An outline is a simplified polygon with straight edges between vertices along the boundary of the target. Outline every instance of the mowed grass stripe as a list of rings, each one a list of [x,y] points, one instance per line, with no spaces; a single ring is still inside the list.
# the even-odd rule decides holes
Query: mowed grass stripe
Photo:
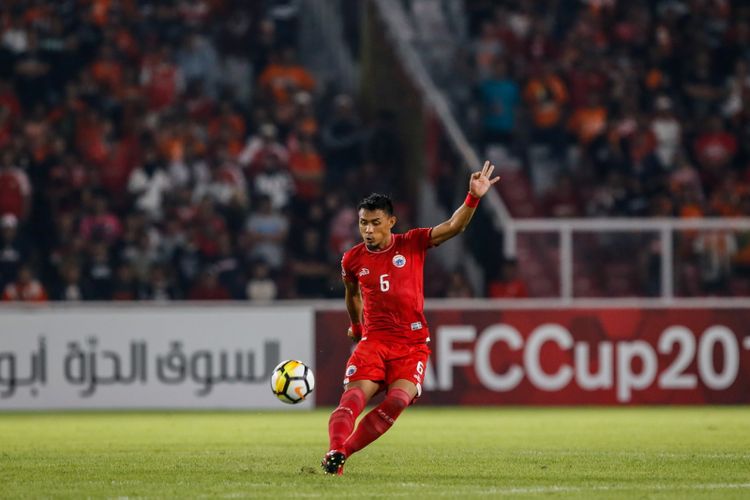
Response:
[[[129,413],[0,413],[0,498],[51,497],[246,498],[288,495],[303,497],[441,497],[544,496],[604,498],[623,498],[631,495],[666,498],[748,498],[750,481],[750,407],[570,408],[427,408],[417,406],[408,410],[387,435],[347,462],[345,477],[327,477],[318,472],[318,463],[326,447],[328,409],[311,412]]]
[[[600,492],[620,492],[627,491],[645,493],[643,492],[678,491],[690,494],[693,490],[721,490],[750,489],[750,483],[728,483],[726,484],[696,484],[663,486],[657,485],[634,488],[630,485],[621,485],[601,486],[589,488],[558,486],[491,488],[471,488],[465,489],[455,488],[450,491],[445,491],[437,493],[431,493],[431,496],[446,497],[465,497],[469,495],[484,496],[511,496],[546,495],[558,493],[585,493],[590,494]],[[406,490],[398,493],[373,493],[367,495],[373,497],[415,497],[415,490],[410,488],[424,488],[430,486],[423,483],[419,484],[402,483],[401,485]],[[220,498],[252,498],[252,494],[244,492],[222,494]],[[294,493],[290,496],[317,497],[324,497],[322,493],[312,493],[298,494]],[[266,485],[260,484],[261,487]]]

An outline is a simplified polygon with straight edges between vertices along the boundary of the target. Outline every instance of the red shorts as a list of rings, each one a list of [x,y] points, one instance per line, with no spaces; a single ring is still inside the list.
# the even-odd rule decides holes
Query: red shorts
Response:
[[[417,386],[418,396],[421,395],[426,364],[430,354],[430,350],[426,344],[408,344],[382,343],[371,340],[367,340],[359,342],[346,365],[344,384],[360,380],[370,380],[381,384],[384,388],[401,378],[413,382]]]

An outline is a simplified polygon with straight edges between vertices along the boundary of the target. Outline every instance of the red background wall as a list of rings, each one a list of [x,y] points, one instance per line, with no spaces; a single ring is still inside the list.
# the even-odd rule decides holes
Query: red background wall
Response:
[[[548,405],[590,404],[727,404],[750,403],[750,310],[671,309],[513,310],[504,311],[451,309],[426,311],[432,339],[430,345],[433,352],[421,404],[458,404],[481,405],[517,404]],[[319,311],[316,315],[316,365],[317,375],[316,402],[320,405],[336,405],[339,399],[346,360],[353,345],[345,336],[348,320],[344,311]],[[575,348],[579,345],[588,348],[590,355],[588,366],[578,361],[578,369],[595,373],[601,368],[609,369],[612,376],[610,386],[591,389],[582,388],[576,375]],[[523,371],[523,376],[515,386],[491,390],[482,381],[477,368],[477,358],[486,358],[493,376],[507,374],[510,369]],[[554,375],[561,369],[574,372],[560,389],[546,390],[530,378],[523,352],[527,355],[526,363],[538,363],[543,377]],[[504,341],[489,343],[487,349],[476,351],[477,339],[502,325],[505,332],[517,330],[522,345],[516,349]],[[541,339],[540,326],[547,324],[564,340],[568,335],[573,345],[566,347],[548,339],[542,344],[537,357],[529,348],[529,340],[535,331],[537,341]],[[721,380],[728,359],[723,344],[716,339],[725,341],[736,364],[719,388],[710,388],[706,382]],[[464,334],[475,337],[471,341],[446,343],[451,327],[463,327]],[[470,358],[469,366],[451,365],[449,358],[456,355]],[[643,375],[645,357],[653,359],[653,378]],[[599,347],[606,342],[611,342],[611,356],[598,357]],[[677,376],[680,387],[668,387]],[[632,381],[642,376],[640,385]]]

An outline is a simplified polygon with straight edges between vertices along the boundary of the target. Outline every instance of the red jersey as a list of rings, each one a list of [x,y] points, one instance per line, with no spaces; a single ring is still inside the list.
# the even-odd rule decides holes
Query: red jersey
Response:
[[[431,228],[417,228],[402,234],[392,234],[392,241],[388,248],[378,251],[371,251],[362,243],[355,246],[344,254],[342,260],[342,276],[346,281],[359,283],[363,305],[363,338],[409,344],[424,343],[429,339],[429,333],[423,311],[424,300],[423,287],[423,269],[426,252],[430,245]]]

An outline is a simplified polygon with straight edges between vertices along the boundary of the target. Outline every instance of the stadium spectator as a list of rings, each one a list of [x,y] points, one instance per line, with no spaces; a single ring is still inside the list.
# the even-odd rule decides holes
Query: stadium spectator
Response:
[[[17,122],[18,118],[22,116],[21,105],[16,94],[8,81],[0,77],[0,146],[4,149],[12,143],[13,137],[13,124]]]
[[[682,145],[682,127],[674,112],[672,101],[669,97],[662,95],[657,97],[655,104],[655,115],[652,121],[651,127],[656,139],[656,157],[662,170],[671,170],[674,166],[675,161]]]
[[[289,170],[295,182],[295,192],[298,198],[305,202],[311,202],[321,197],[323,193],[323,187],[326,171],[326,167],[314,144],[312,136],[300,136],[299,141],[298,148],[291,153],[289,160]]]
[[[246,170],[247,175],[251,177],[258,171],[264,163],[266,156],[273,155],[283,164],[287,164],[289,154],[286,148],[277,139],[277,129],[275,125],[271,123],[264,123],[259,128],[258,133],[251,136],[246,143],[238,158],[239,162]]]
[[[0,215],[11,214],[21,221],[25,221],[29,213],[32,200],[32,188],[28,176],[25,171],[18,167],[16,163],[16,158],[12,150],[8,148],[3,151],[0,155]]]
[[[122,227],[119,218],[109,210],[107,199],[102,195],[97,195],[94,199],[92,213],[83,217],[80,223],[80,234],[84,239],[89,240],[104,241],[110,244],[114,243],[119,237],[122,232]]]
[[[18,270],[16,278],[5,286],[2,296],[3,301],[41,302],[46,302],[48,298],[47,292],[44,287],[34,276],[32,269],[27,265],[23,263]]]
[[[250,276],[246,284],[245,292],[248,299],[252,301],[267,302],[275,300],[278,296],[278,286],[271,276],[271,269],[264,261],[259,260],[250,264]]]
[[[366,185],[374,190],[383,192],[398,188],[398,184],[393,182],[399,172],[396,171],[403,162],[403,147],[400,139],[396,131],[396,116],[392,111],[383,109],[378,112],[375,123],[369,131],[364,142],[364,159],[365,163],[362,168],[351,177],[347,177],[346,186],[356,190],[357,184]]]
[[[180,70],[181,76],[187,83],[200,82],[207,95],[211,98],[217,97],[220,71],[219,70],[217,53],[211,40],[192,30],[183,37],[182,43],[175,56],[176,63]]]
[[[159,112],[172,105],[177,101],[179,93],[183,90],[185,83],[184,76],[179,68],[173,61],[173,53],[169,45],[163,44],[145,54],[141,65],[140,80],[143,87],[149,111]]]
[[[149,271],[148,281],[142,289],[139,298],[143,300],[151,301],[166,302],[174,300],[178,298],[178,293],[172,281],[169,267],[164,264],[154,264]]]
[[[580,191],[575,187],[573,179],[570,175],[564,174],[559,177],[557,181],[557,188],[549,192],[544,200],[545,212],[554,217],[574,217],[583,215],[583,202],[581,198]]]
[[[707,118],[705,128],[696,137],[693,145],[694,153],[700,169],[703,184],[708,191],[718,188],[720,180],[727,174],[727,169],[731,166],[738,151],[737,137],[727,131],[720,116],[713,115]]]
[[[481,25],[478,39],[473,42],[473,53],[478,76],[481,79],[490,77],[496,60],[504,54],[505,48],[501,40],[498,36],[496,26],[490,21],[484,21]]]
[[[491,298],[526,298],[529,296],[526,284],[520,276],[518,268],[518,262],[514,259],[505,259],[498,268],[500,274],[488,281],[487,288],[487,296]]]
[[[236,254],[234,246],[228,233],[224,232],[218,236],[218,245],[217,254],[208,268],[210,272],[216,275],[219,282],[222,286],[228,290],[233,299],[240,299],[244,298],[244,293],[245,281],[242,272],[240,257]]]
[[[27,254],[26,246],[23,242],[18,232],[18,220],[16,216],[10,213],[0,216],[0,288],[4,289],[7,284],[15,279],[19,268],[22,263],[22,256]]]
[[[61,283],[58,288],[52,295],[52,300],[65,301],[76,301],[89,300],[91,297],[85,283],[82,278],[80,269],[77,263],[71,261],[63,264],[61,271]]]
[[[216,274],[207,270],[201,273],[196,282],[190,290],[188,297],[191,300],[211,301],[212,300],[231,300],[231,293],[220,283]]]
[[[99,298],[103,300],[124,301],[134,301],[138,299],[139,295],[139,286],[134,274],[133,270],[130,264],[126,263],[121,263],[116,270],[116,276],[112,282],[111,289],[109,296],[102,294]]]
[[[282,210],[288,207],[295,192],[295,187],[294,180],[287,167],[282,165],[279,157],[274,154],[264,156],[266,157],[262,161],[263,165],[260,172],[255,177],[253,183],[253,191],[256,195],[269,197],[272,205],[275,210]]]
[[[313,91],[316,86],[316,81],[310,72],[297,62],[295,50],[291,47],[285,47],[277,57],[276,52],[272,52],[271,60],[259,77],[258,82],[259,88],[264,95],[272,99],[278,104],[284,104],[290,102],[294,93],[298,90]]]
[[[89,255],[85,267],[87,274],[86,278],[91,287],[90,298],[94,300],[108,300],[113,297],[117,287],[117,281],[127,281],[121,278],[121,271],[117,271],[118,276],[115,279],[115,271],[112,258],[109,247],[104,243],[99,243],[89,247]],[[128,272],[132,271],[131,265],[127,265]]]
[[[324,156],[327,166],[326,176],[328,185],[335,185],[344,180],[347,171],[354,169],[362,162],[362,151],[364,136],[363,127],[355,113],[354,103],[352,98],[344,93],[334,97],[332,115],[329,122],[324,126],[321,137]]]
[[[520,100],[520,93],[518,84],[510,75],[508,64],[504,59],[498,58],[493,64],[491,73],[479,84],[479,90],[485,115],[484,119],[485,143],[496,143],[506,145],[512,144],[513,134],[516,129],[516,117]]]
[[[136,236],[135,240],[121,248],[119,255],[120,261],[129,263],[139,283],[146,283],[148,274],[152,266],[159,262],[158,242],[154,241],[153,234],[145,230],[140,230]]]
[[[540,71],[529,78],[523,90],[523,95],[532,117],[532,140],[538,143],[554,145],[559,145],[557,152],[562,151],[563,136],[561,127],[563,118],[564,106],[568,100],[568,92],[565,82],[555,73],[552,63],[544,63]]]
[[[147,147],[144,153],[144,158],[141,166],[131,172],[128,182],[128,192],[134,199],[134,206],[145,213],[153,220],[160,220],[162,216],[163,200],[165,193],[171,186],[171,182],[161,163],[155,147]]]
[[[309,226],[303,232],[298,247],[293,249],[290,258],[291,265],[295,279],[294,288],[300,298],[325,298],[331,266],[328,262],[328,257],[320,231],[313,226]]]
[[[602,137],[607,128],[607,116],[608,112],[602,103],[600,97],[594,92],[586,94],[585,103],[578,106],[573,107],[572,114],[568,126],[580,145],[586,147],[590,146],[598,139]]]
[[[245,243],[246,257],[251,260],[258,259],[264,260],[272,269],[276,270],[280,268],[285,258],[284,244],[287,236],[289,225],[288,217],[278,211],[274,210],[270,199],[266,196],[260,196],[257,201],[257,209],[248,217],[245,227]]]
[[[731,231],[717,231],[702,232],[695,238],[694,247],[699,260],[699,267],[702,289],[712,295],[725,295],[729,290],[729,279],[731,275],[733,262],[738,250],[736,238]]]
[[[458,269],[449,273],[444,296],[450,298],[469,298],[474,297],[473,291],[466,275],[465,269]]]

